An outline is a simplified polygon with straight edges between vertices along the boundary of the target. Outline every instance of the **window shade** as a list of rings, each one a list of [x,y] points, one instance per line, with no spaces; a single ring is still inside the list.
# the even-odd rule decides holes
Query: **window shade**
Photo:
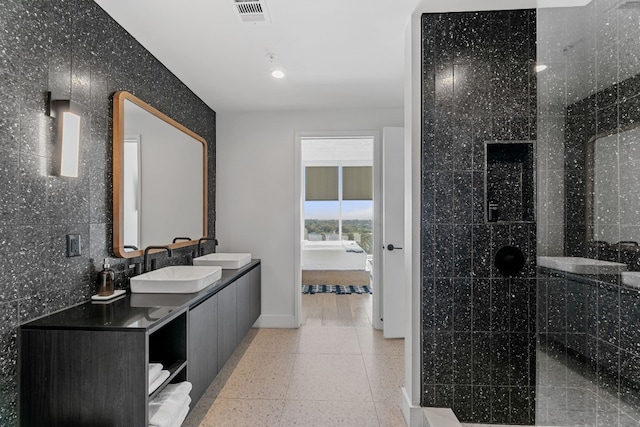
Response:
[[[343,167],[342,198],[344,200],[373,200],[372,170],[372,166],[364,166],[362,167]]]
[[[339,197],[338,176],[338,167],[305,167],[305,201],[326,201],[330,200],[337,201]]]

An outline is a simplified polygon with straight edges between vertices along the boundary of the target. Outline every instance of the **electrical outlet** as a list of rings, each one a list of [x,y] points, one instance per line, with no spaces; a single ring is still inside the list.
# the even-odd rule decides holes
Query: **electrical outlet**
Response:
[[[73,257],[81,255],[81,236],[78,234],[70,234],[66,236],[67,244],[67,257]]]

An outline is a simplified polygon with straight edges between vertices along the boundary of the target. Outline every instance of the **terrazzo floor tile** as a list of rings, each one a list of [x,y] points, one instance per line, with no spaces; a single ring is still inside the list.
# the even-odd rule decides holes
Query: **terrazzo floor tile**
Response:
[[[322,327],[310,326],[301,328],[298,352],[308,354],[361,354],[360,348],[355,328],[353,327],[342,327],[324,326]]]
[[[363,355],[363,358],[374,402],[400,402],[401,396],[401,390],[404,380],[403,376],[404,368],[404,357],[401,355]]]
[[[225,398],[268,399],[283,399],[291,376],[293,364],[296,356],[292,354],[264,353],[245,353],[222,390],[219,396]]]
[[[286,396],[286,400],[315,400],[350,401],[354,402],[373,401],[362,356],[356,355],[298,354],[296,358],[291,376],[291,381]]]
[[[357,327],[370,310],[371,296],[340,296],[341,300],[326,295],[303,295],[303,326],[298,329],[252,329],[230,358],[200,401],[193,409],[183,426],[188,427],[282,426],[319,426],[323,427],[342,426],[350,427],[371,426],[389,427],[404,426],[400,405],[399,388],[403,379],[403,340],[385,340],[380,331],[374,331],[368,322],[367,327]],[[386,402],[373,402],[373,395],[380,400]],[[385,381],[392,385],[385,390]]]
[[[324,294],[306,294],[302,295],[302,305],[301,318],[303,326],[355,326],[370,327],[372,323],[372,295],[365,294],[338,295],[331,293]]]
[[[345,401],[315,401],[311,400],[297,401],[287,400],[284,409],[280,426],[313,427],[377,427],[382,425],[379,422],[373,402],[361,402],[357,403]]]
[[[379,422],[381,427],[407,427],[401,410],[400,403],[374,402],[375,407]]]
[[[357,327],[356,330],[361,353],[366,355],[373,354],[387,354],[404,355],[404,339],[385,339],[382,331],[373,329],[370,325],[367,327]]]
[[[258,333],[246,351],[249,353],[296,353],[298,349],[298,345],[300,336],[300,329],[260,329]]]
[[[238,399],[230,399],[220,398],[215,401],[201,423],[200,427],[277,427],[281,425],[280,420],[284,406],[284,400]]]

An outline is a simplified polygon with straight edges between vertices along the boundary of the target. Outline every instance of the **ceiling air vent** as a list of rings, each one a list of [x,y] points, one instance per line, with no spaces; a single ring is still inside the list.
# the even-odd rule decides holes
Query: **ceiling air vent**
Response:
[[[236,13],[241,22],[252,23],[269,23],[270,20],[267,8],[264,0],[232,0]]]

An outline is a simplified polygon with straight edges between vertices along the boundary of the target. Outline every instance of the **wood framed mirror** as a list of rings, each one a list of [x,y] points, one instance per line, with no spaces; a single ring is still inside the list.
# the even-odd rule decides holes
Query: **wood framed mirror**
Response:
[[[115,256],[129,258],[143,255],[144,248],[151,245],[168,245],[174,249],[196,244],[199,238],[207,235],[207,143],[203,138],[150,105],[126,91],[114,93],[113,104],[113,243]]]

